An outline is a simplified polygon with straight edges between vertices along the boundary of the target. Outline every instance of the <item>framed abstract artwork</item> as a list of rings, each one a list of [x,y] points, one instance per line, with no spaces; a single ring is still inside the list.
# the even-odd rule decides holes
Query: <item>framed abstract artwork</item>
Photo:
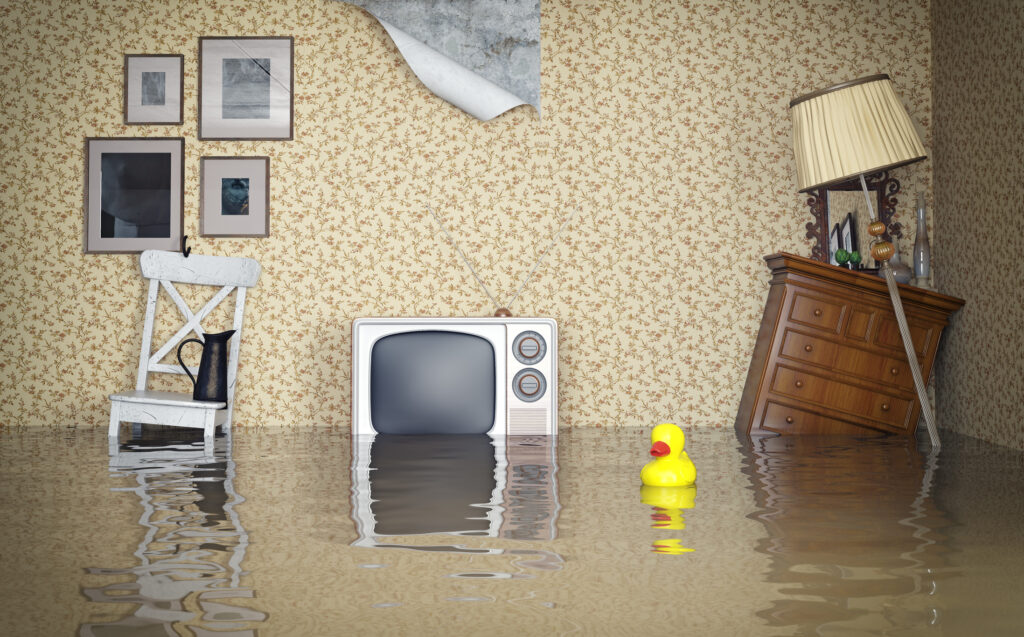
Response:
[[[158,124],[182,125],[183,121],[183,55],[177,54],[136,55],[130,54],[124,56],[124,102],[123,115],[125,125]]]
[[[200,234],[204,236],[223,237],[269,237],[269,157],[202,157],[200,165]]]
[[[289,37],[201,37],[199,41],[199,91],[198,102],[199,140],[291,140],[293,136],[293,39]]]
[[[84,249],[86,253],[140,252],[147,249],[179,250],[183,226],[184,138],[87,138],[85,147],[84,230]]]

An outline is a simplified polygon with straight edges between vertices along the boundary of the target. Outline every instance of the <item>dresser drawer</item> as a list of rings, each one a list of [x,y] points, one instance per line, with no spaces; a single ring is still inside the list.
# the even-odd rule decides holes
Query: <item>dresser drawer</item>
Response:
[[[913,401],[814,375],[806,371],[779,366],[775,371],[770,390],[773,394],[790,397],[804,403],[813,404],[846,414],[857,419],[864,418],[903,430],[907,425],[913,405]]]
[[[798,288],[794,293],[788,318],[790,322],[813,328],[824,330],[831,333],[838,333],[844,315],[847,309],[847,305],[834,299],[826,298]]]
[[[790,433],[824,435],[849,434],[860,435],[874,433],[881,435],[890,432],[883,428],[874,428],[870,425],[836,419],[781,403],[769,401],[766,405],[764,416],[760,424],[759,430],[785,434]]]
[[[821,338],[789,329],[785,331],[779,355],[793,360],[850,375],[859,379],[882,382],[903,389],[912,390],[914,386],[912,376],[905,360],[883,355],[862,347],[853,347],[840,344]]]

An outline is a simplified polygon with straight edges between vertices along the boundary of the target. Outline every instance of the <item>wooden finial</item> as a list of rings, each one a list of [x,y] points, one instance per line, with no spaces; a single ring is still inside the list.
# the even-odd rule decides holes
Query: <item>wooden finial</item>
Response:
[[[512,314],[509,309],[502,307],[496,310],[494,314],[495,317],[512,317]]]

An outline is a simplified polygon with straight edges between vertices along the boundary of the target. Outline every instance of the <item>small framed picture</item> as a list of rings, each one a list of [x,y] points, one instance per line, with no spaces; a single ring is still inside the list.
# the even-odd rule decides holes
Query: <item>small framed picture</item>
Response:
[[[841,246],[848,251],[859,251],[857,237],[856,220],[853,213],[848,213],[843,220],[840,232],[841,235],[840,240]]]
[[[140,252],[147,249],[179,250],[183,225],[184,137],[172,138],[87,138],[85,150],[85,181],[84,204],[85,212],[84,249],[86,253]]]
[[[842,247],[840,240],[840,227],[838,223],[833,225],[833,227],[829,235],[829,262],[833,265],[839,265],[839,264],[835,257],[836,251]]]
[[[293,133],[293,39],[288,37],[203,37],[199,39],[199,95],[198,100],[199,140],[292,140]]]
[[[183,55],[167,54],[145,55],[130,55],[124,55],[124,121],[125,125],[156,124],[182,125],[183,121]]]
[[[202,157],[200,167],[200,234],[204,236],[225,237],[269,237],[269,157]]]

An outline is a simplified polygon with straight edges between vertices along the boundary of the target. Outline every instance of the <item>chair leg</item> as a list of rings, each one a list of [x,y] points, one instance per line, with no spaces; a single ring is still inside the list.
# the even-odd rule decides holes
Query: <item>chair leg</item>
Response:
[[[214,438],[216,426],[215,423],[216,411],[212,410],[207,410],[205,414],[204,433],[204,439],[212,440]]]
[[[120,406],[117,402],[111,404],[110,419],[108,433],[108,437],[117,439],[119,437],[120,415]]]
[[[110,420],[108,431],[108,455],[115,455],[118,453],[119,443],[120,409],[118,403],[112,403],[111,407]]]

